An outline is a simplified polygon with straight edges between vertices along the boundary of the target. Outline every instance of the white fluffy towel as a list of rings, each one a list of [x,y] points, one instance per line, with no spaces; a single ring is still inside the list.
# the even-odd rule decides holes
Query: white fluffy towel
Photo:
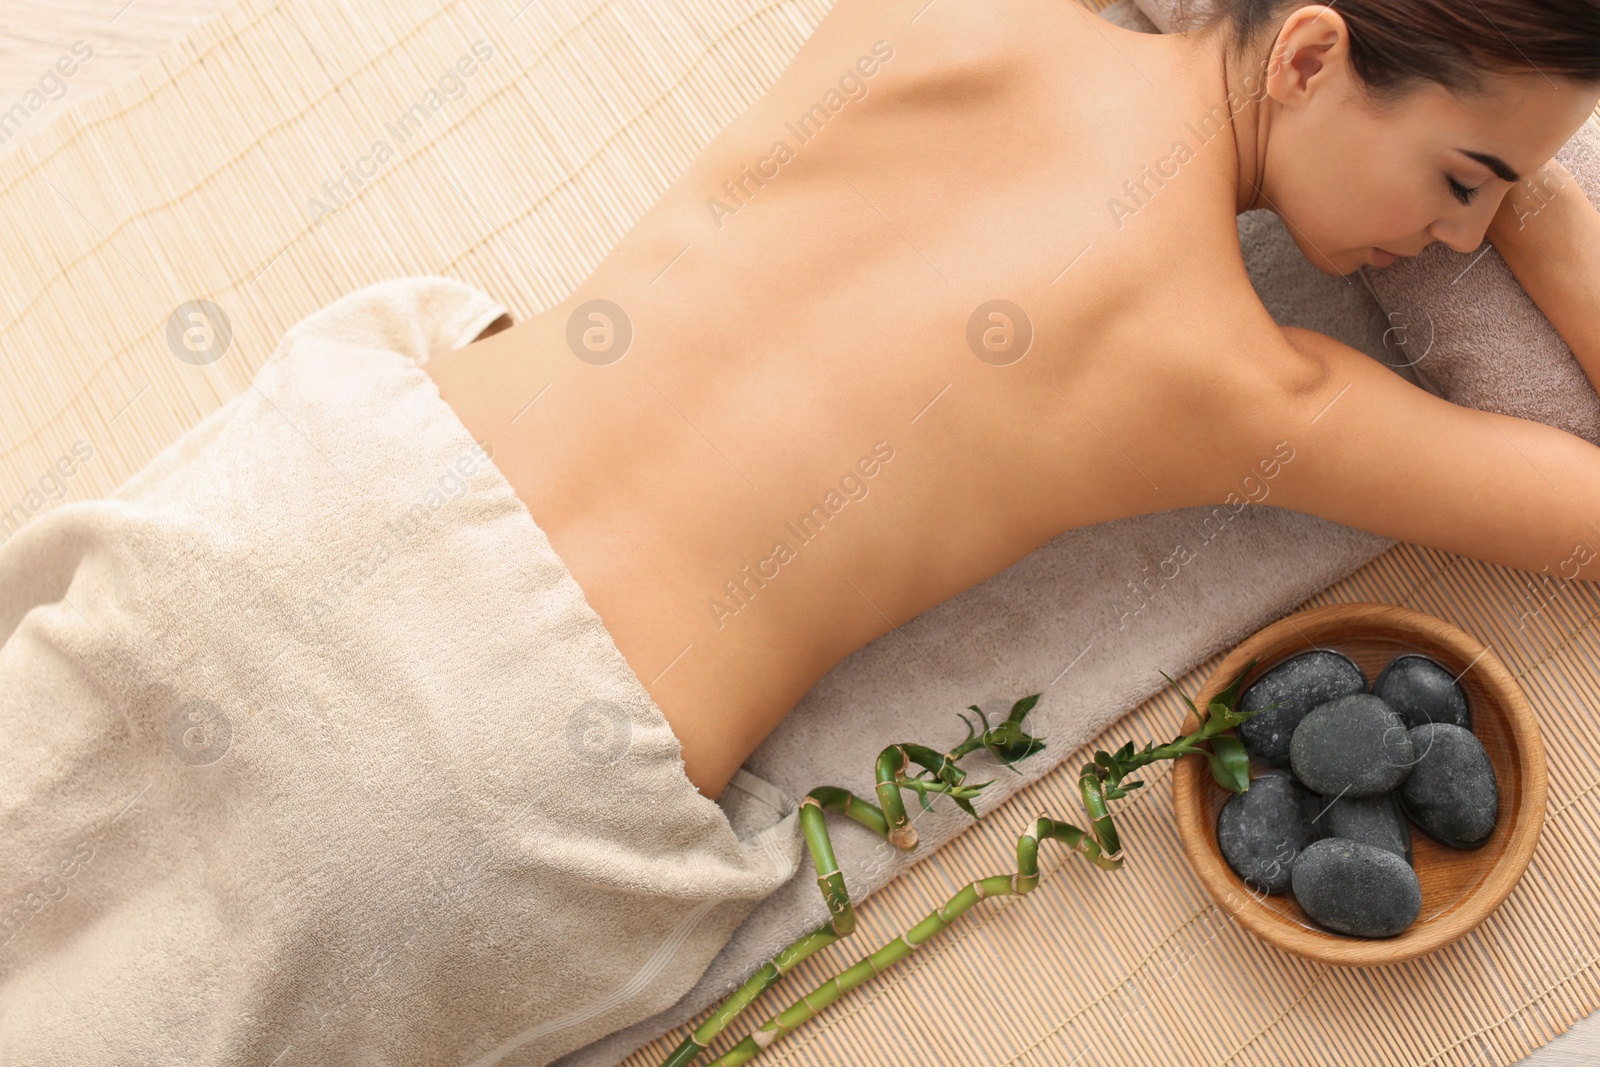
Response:
[[[694,983],[754,906],[793,875],[804,849],[795,812],[772,811],[761,830],[744,834],[684,776],[679,743],[544,535],[419,367],[430,354],[466,343],[505,309],[478,290],[447,278],[414,276],[372,285],[332,303],[289,330],[253,385],[195,426],[106,499],[62,505],[33,519],[0,548],[0,1061],[7,1065],[541,1065],[670,1007]]]

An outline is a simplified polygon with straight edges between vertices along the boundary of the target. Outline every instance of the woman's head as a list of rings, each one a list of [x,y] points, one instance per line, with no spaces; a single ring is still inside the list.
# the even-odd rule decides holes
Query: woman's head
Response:
[[[1600,95],[1600,0],[1338,0],[1327,7],[1296,0],[1222,0],[1199,30],[1222,46],[1233,81],[1258,105],[1235,116],[1253,139],[1260,206],[1277,211],[1307,258],[1325,272],[1344,275],[1373,260],[1373,248],[1412,256],[1436,240],[1464,252],[1477,247],[1505,194],[1549,160],[1593,110]]]

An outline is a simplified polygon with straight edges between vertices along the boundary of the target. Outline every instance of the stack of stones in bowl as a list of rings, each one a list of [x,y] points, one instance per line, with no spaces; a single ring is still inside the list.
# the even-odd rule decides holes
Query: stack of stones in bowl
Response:
[[[1498,814],[1498,791],[1492,764],[1472,728],[1466,694],[1446,668],[1426,656],[1405,653],[1391,660],[1370,686],[1357,663],[1337,651],[1318,649],[1292,657],[1264,674],[1243,692],[1238,709],[1257,712],[1238,727],[1237,734],[1254,761],[1273,768],[1253,777],[1247,790],[1231,797],[1218,814],[1218,845],[1229,866],[1254,890],[1274,894],[1291,893],[1305,914],[1329,931],[1360,938],[1398,935],[1418,918],[1422,888],[1412,864],[1411,824],[1445,846],[1462,849],[1478,848],[1491,838]]]

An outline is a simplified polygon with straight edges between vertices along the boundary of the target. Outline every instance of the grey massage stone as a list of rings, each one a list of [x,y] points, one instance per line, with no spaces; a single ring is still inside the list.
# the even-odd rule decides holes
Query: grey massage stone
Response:
[[[1318,798],[1324,806],[1315,822],[1320,837],[1335,837],[1348,839],[1382,848],[1399,856],[1409,864],[1413,862],[1413,855],[1410,828],[1395,792],[1387,792],[1366,797]]]
[[[1412,867],[1390,851],[1360,842],[1338,837],[1322,839],[1308,846],[1292,867],[1292,893],[1302,909],[1316,922],[1338,933],[1363,937],[1390,937],[1403,931],[1417,919],[1421,905],[1420,883]]]
[[[1322,796],[1348,798],[1367,796],[1389,791],[1406,779],[1413,760],[1412,740],[1402,720],[1383,700],[1370,694],[1351,694],[1320,705],[1302,719],[1290,742],[1291,763],[1295,775],[1308,787]]]
[[[1253,779],[1245,792],[1230,797],[1219,814],[1217,834],[1219,847],[1230,867],[1253,889],[1277,895],[1288,891],[1291,869],[1296,857],[1315,837],[1306,811],[1313,796],[1286,771],[1274,770]]]
[[[1290,761],[1290,739],[1300,720],[1316,706],[1341,696],[1364,692],[1367,688],[1367,680],[1359,667],[1347,657],[1334,651],[1318,649],[1292,657],[1263,674],[1243,692],[1238,706],[1240,711],[1250,711],[1276,704],[1281,706],[1259,712],[1238,726],[1237,733],[1251,755],[1277,766],[1287,766]]]
[[[1443,844],[1462,849],[1481,847],[1492,835],[1498,815],[1498,789],[1493,767],[1481,743],[1471,732],[1448,723],[1426,723],[1409,731],[1417,762],[1398,793],[1406,814],[1419,828]]]
[[[1302,783],[1301,788],[1304,794],[1303,813],[1310,835],[1308,842],[1329,836],[1326,820],[1319,819],[1327,807],[1327,800],[1307,788]],[[1292,774],[1288,770],[1279,773]]]
[[[1429,722],[1444,722],[1471,730],[1471,719],[1465,693],[1449,670],[1426,656],[1406,653],[1392,660],[1377,677],[1372,688],[1372,693],[1385,700],[1410,728]]]

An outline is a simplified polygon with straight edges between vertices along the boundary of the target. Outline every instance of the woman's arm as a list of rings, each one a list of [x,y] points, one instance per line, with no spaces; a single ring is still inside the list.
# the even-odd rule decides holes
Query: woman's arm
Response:
[[[1261,418],[1276,439],[1285,437],[1296,450],[1275,484],[1271,503],[1399,539],[1552,576],[1600,581],[1600,447],[1541,423],[1459,406],[1419,389],[1356,349],[1314,331],[1290,328],[1282,331],[1295,351],[1318,360],[1328,372],[1315,387],[1287,400]]]
[[[1568,169],[1554,159],[1508,193],[1486,233],[1521,285],[1571,349],[1596,389],[1600,391],[1600,215]]]

